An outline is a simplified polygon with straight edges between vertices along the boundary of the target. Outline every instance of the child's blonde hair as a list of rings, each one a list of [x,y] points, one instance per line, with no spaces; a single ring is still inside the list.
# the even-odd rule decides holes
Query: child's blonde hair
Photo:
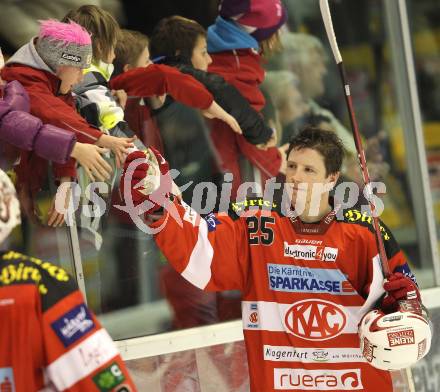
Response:
[[[106,61],[111,50],[116,46],[120,33],[120,28],[118,23],[109,12],[106,11],[99,7],[92,5],[84,5],[74,10],[70,10],[63,19],[63,22],[73,21],[84,27],[92,36],[93,56],[93,62]]]

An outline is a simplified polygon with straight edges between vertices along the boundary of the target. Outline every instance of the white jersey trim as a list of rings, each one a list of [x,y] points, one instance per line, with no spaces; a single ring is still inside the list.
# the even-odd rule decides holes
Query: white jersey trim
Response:
[[[48,377],[53,383],[58,390],[62,391],[74,385],[87,376],[118,355],[119,353],[113,341],[105,329],[100,329],[76,346],[61,356],[47,367],[46,372]]]
[[[369,294],[364,304],[361,309],[361,313],[365,314],[372,309],[375,304],[379,299],[385,292],[383,285],[384,276],[382,270],[379,254],[375,255],[372,260],[373,266],[373,275],[372,280],[370,285]]]
[[[264,360],[276,362],[290,362],[313,363],[319,364],[330,363],[366,362],[366,360],[363,356],[360,348],[347,347],[331,348],[309,348],[286,346],[279,346],[263,345],[263,352]]]
[[[184,278],[197,287],[201,289],[204,289],[211,279],[211,267],[214,251],[208,237],[208,229],[207,222],[203,219],[201,219],[198,228],[198,237],[197,242],[191,254],[188,264],[185,269],[181,274]]]

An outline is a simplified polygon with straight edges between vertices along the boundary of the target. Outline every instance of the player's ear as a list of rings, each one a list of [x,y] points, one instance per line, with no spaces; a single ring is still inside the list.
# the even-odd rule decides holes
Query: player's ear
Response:
[[[125,64],[123,67],[123,72],[126,72],[133,68],[130,64]]]

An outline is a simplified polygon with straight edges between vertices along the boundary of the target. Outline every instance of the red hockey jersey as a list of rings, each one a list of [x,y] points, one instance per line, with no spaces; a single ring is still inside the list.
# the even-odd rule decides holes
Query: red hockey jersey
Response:
[[[244,202],[232,204],[232,211],[227,215],[212,214],[203,219],[185,203],[174,202],[180,217],[180,222],[167,214],[151,226],[156,228],[162,226],[162,230],[155,235],[155,239],[167,259],[182,276],[198,287],[207,290],[242,290],[242,320],[249,365],[251,390],[262,392],[287,390],[306,391],[336,391],[347,390],[392,392],[391,374],[371,367],[364,359],[360,349],[357,327],[362,316],[374,306],[384,293],[382,286],[383,280],[371,218],[357,210],[346,210],[342,217],[328,221],[326,234],[314,233],[316,225],[308,225],[299,235],[290,218],[283,216],[276,205],[262,199],[251,199]],[[382,234],[392,269],[412,276],[404,257],[388,228],[382,223]]]
[[[47,391],[68,391],[72,392],[97,391],[131,392],[136,390],[116,347],[107,332],[84,303],[83,297],[72,277],[61,268],[50,263],[11,251],[0,254],[0,391],[28,392]]]

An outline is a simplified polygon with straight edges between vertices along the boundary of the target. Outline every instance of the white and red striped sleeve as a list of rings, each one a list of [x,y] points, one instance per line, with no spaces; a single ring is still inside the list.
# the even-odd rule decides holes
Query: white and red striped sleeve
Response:
[[[154,237],[157,244],[167,259],[178,273],[198,288],[209,291],[215,291],[243,289],[247,280],[249,268],[249,253],[246,226],[241,218],[234,219],[225,214],[211,214],[205,218],[200,217],[190,206],[183,202],[174,201],[179,219],[172,218],[172,214],[167,213],[158,221],[151,225],[152,228],[163,227]]]

